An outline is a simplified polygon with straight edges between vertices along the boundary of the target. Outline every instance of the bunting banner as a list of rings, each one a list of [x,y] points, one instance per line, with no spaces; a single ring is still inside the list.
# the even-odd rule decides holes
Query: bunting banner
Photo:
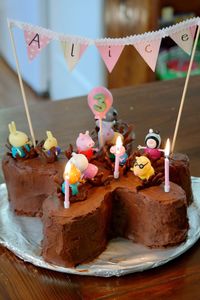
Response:
[[[133,45],[140,54],[145,61],[150,67],[153,70],[151,71],[155,71],[156,64],[159,51],[161,42],[161,39],[155,39],[157,40],[153,40],[150,42],[143,41],[133,44]]]
[[[29,60],[31,61],[39,54],[41,50],[47,46],[51,40],[51,38],[40,33],[36,33],[31,31],[25,30],[24,31],[24,35],[26,43],[28,56]]]
[[[170,34],[170,38],[173,39],[176,44],[180,47],[187,53],[190,55],[191,53],[192,48],[193,44],[194,37],[196,29],[196,26],[192,26],[194,27],[189,27],[174,33],[172,33]]]
[[[184,21],[169,27],[164,28],[157,31],[134,35],[122,38],[113,38],[89,39],[84,37],[72,36],[59,33],[37,26],[13,20],[8,20],[9,26],[12,27],[17,27],[24,31],[25,40],[27,48],[28,56],[31,61],[36,58],[43,48],[45,48],[53,39],[61,42],[62,49],[70,72],[76,66],[88,46],[94,45],[98,50],[109,72],[112,72],[125,46],[130,45],[134,46],[138,52],[153,71],[155,71],[156,64],[162,39],[168,36],[176,42],[176,44],[189,54],[191,53],[196,29],[200,24],[200,18],[196,17]]]
[[[61,41],[61,45],[65,59],[66,59],[69,70],[72,71],[78,62],[85,51],[88,45],[87,44],[83,44],[71,42],[65,41]]]
[[[96,43],[96,46],[98,49],[102,58],[106,65],[109,72],[111,73],[119,58],[124,48],[124,45],[98,45],[98,43]]]

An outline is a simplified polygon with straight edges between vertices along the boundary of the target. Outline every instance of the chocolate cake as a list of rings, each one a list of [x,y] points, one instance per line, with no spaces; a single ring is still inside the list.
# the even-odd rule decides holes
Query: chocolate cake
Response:
[[[169,170],[170,176],[170,180],[175,183],[181,186],[184,190],[185,191],[188,205],[192,202],[193,198],[191,183],[190,169],[189,166],[189,159],[187,155],[180,153],[174,153],[171,158],[170,161],[170,172]]]
[[[11,208],[13,209],[16,214],[21,215],[34,216],[42,214],[42,205],[44,200],[50,195],[56,192],[57,188],[57,185],[55,181],[55,175],[61,176],[63,172],[66,159],[59,159],[53,163],[48,163],[44,160],[39,157],[40,156],[30,159],[14,159],[10,154],[6,154],[2,161],[2,167],[6,184],[8,192],[8,198],[10,201]]]
[[[43,211],[44,237],[42,247],[42,255],[46,261],[59,265],[69,267],[75,266],[83,262],[91,261],[96,257],[105,249],[110,238],[120,236],[134,241],[150,247],[163,247],[176,245],[182,242],[186,239],[188,229],[187,210],[187,203],[185,193],[182,188],[175,184],[171,183],[171,188],[169,193],[165,193],[162,185],[158,186],[154,186],[137,192],[136,188],[139,184],[139,180],[130,172],[119,180],[114,180],[106,187],[91,188],[88,192],[88,196],[87,201],[73,203],[69,209],[64,209],[62,201],[55,197],[50,196],[45,201],[43,205]]]
[[[155,172],[148,178],[143,180],[133,174],[131,169],[137,156],[132,150],[130,144],[132,140],[129,136],[131,129],[127,125],[119,126],[120,130],[123,134],[127,157],[120,169],[118,180],[113,178],[114,163],[109,151],[110,145],[106,146],[91,157],[90,161],[98,171],[94,178],[83,178],[77,183],[79,192],[75,195],[70,194],[70,208],[64,208],[64,197],[62,188],[64,171],[67,160],[63,154],[57,158],[56,152],[51,152],[49,156],[42,148],[32,149],[36,156],[31,156],[29,152],[26,157],[12,157],[11,153],[7,153],[2,160],[2,165],[11,208],[18,214],[30,216],[42,216],[44,231],[44,237],[42,243],[42,254],[45,260],[51,263],[68,267],[73,267],[81,263],[93,260],[105,249],[109,240],[114,237],[122,237],[149,247],[164,247],[176,245],[186,240],[188,228],[187,206],[191,201],[192,197],[189,167],[189,162],[186,156],[181,154],[173,156],[170,160],[170,192],[164,192],[163,182],[164,166],[164,159],[162,155],[157,159],[152,161]],[[72,145],[65,153],[69,161],[72,156],[73,148]]]

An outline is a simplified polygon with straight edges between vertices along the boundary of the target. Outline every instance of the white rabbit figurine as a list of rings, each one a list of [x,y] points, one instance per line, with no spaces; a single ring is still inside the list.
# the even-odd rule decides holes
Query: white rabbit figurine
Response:
[[[12,122],[8,124],[9,132],[10,132],[9,137],[9,143],[10,143],[12,147],[11,152],[12,150],[12,155],[15,159],[16,158],[18,154],[20,157],[24,157],[25,155],[25,153],[22,147],[24,146],[28,152],[29,150],[30,152],[30,146],[29,146],[31,143],[28,138],[28,137],[24,132],[18,131],[16,130],[16,126],[14,121],[12,121]]]
[[[46,131],[47,137],[47,138],[44,143],[43,148],[48,152],[46,153],[50,154],[50,149],[54,147],[56,148],[56,154],[59,155],[61,151],[61,149],[58,145],[57,140],[53,135],[51,131]]]

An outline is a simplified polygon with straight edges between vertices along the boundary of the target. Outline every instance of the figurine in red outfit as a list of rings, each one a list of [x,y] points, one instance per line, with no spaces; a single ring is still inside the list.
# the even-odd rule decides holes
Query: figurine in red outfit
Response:
[[[162,152],[163,150],[159,148],[161,144],[161,139],[160,135],[158,131],[153,131],[153,129],[149,129],[149,133],[146,135],[145,140],[145,145],[147,146],[143,146],[139,145],[138,148],[139,150],[144,149],[144,153],[148,154],[148,157],[153,160],[157,160],[158,159],[162,156]]]

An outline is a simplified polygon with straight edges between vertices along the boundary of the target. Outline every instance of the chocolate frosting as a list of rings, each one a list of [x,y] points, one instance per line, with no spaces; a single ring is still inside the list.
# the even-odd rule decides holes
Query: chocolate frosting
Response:
[[[171,182],[171,188],[169,193],[165,193],[162,185],[147,187],[137,192],[137,187],[142,185],[141,180],[128,171],[120,170],[120,178],[116,180],[112,178],[112,170],[101,160],[92,162],[99,167],[99,174],[103,173],[101,179],[96,179],[92,182],[88,181],[85,186],[87,196],[85,200],[80,202],[73,201],[69,209],[63,209],[63,201],[57,197],[57,187],[56,178],[62,178],[67,158],[62,157],[53,163],[49,164],[39,157],[26,160],[17,160],[6,154],[2,160],[2,165],[11,206],[17,214],[30,215],[41,215],[43,210],[44,238],[42,245],[42,254],[45,260],[64,266],[74,266],[80,263],[92,260],[104,250],[109,239],[116,236],[121,236],[150,247],[164,247],[178,244],[185,240],[188,231],[187,206],[185,193],[182,188]],[[185,189],[187,194],[191,185],[187,160],[179,156],[171,160],[173,179],[178,181]],[[102,184],[109,178],[108,184]]]
[[[150,247],[165,247],[179,244],[185,240],[188,231],[187,208],[185,193],[182,188],[171,182],[171,188],[169,193],[165,193],[163,185],[155,186],[137,192],[136,188],[139,183],[139,179],[130,172],[126,175],[118,180],[113,180],[111,184],[104,187],[92,188],[88,189],[88,197],[86,201],[76,203],[72,203],[69,209],[63,209],[63,203],[56,197],[51,196],[44,201],[43,210],[44,238],[42,246],[42,255],[46,261],[60,265],[71,267],[83,262],[94,259],[100,253],[104,250],[110,238],[120,236]]]
[[[49,164],[39,157],[33,159],[29,159],[23,160],[14,159],[8,154],[3,157],[2,163],[2,167],[6,184],[7,184],[8,193],[8,197],[10,201],[11,206],[16,213],[20,215],[24,215],[33,216],[42,214],[42,205],[44,200],[50,195],[56,192],[57,188],[57,185],[54,179],[57,175],[62,176],[66,162],[66,158],[61,158],[53,163]]]
[[[174,153],[171,158],[170,161],[170,168],[169,172],[170,176],[170,180],[175,183],[179,185],[185,190],[186,194],[187,201],[188,205],[192,202],[193,198],[191,183],[190,169],[189,166],[189,159],[187,155],[186,154],[178,153]]]

